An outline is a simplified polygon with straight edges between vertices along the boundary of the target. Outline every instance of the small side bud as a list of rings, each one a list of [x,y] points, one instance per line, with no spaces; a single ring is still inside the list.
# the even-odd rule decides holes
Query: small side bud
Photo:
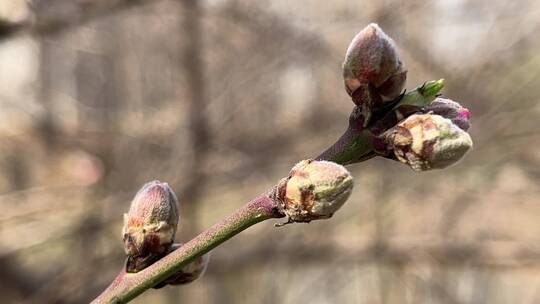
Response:
[[[428,106],[425,109],[426,112],[431,112],[435,114],[439,115],[451,120],[452,122],[463,130],[467,131],[470,127],[470,121],[471,114],[469,110],[458,103],[449,99],[442,98],[438,97]]]
[[[392,149],[396,158],[400,161],[408,165],[416,171],[424,171],[432,169],[441,169],[453,164],[460,160],[473,145],[470,135],[452,123],[452,121],[441,116],[432,114],[414,114],[409,117],[387,132],[385,136],[388,148]]]
[[[346,89],[349,95],[353,96],[353,94],[358,88],[366,87],[368,83],[373,86],[375,90],[382,98],[383,102],[395,99],[402,93],[406,80],[406,69],[400,60],[393,40],[385,34],[377,24],[372,23],[359,32],[353,39],[347,50],[343,67],[343,75]]]
[[[324,161],[304,160],[295,165],[290,172],[288,178],[284,178],[278,185],[277,198],[281,202],[280,209],[288,217],[290,222],[309,222],[313,220],[330,218],[345,202],[349,197],[353,187],[353,179],[350,173],[342,166],[332,162]]]
[[[163,287],[167,285],[181,285],[188,284],[194,281],[203,276],[207,268],[209,261],[210,257],[210,253],[208,253],[203,255],[196,258],[196,259],[185,266],[182,269],[154,287],[154,288],[158,289]],[[173,244],[171,248],[171,252],[181,247],[184,244]]]
[[[443,89],[445,85],[445,81],[444,79],[440,79],[438,80],[434,80],[425,82],[422,86],[418,88],[419,93],[424,97],[431,97],[435,98],[438,93]]]
[[[124,246],[127,257],[126,272],[137,272],[147,267],[167,253],[173,243],[179,219],[179,204],[176,196],[167,183],[163,183],[159,181],[153,181],[144,185],[138,192],[132,202],[128,213],[124,215],[124,221],[123,234]]]

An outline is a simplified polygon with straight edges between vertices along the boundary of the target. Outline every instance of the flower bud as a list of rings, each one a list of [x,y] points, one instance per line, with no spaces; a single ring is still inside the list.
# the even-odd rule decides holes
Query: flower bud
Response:
[[[201,277],[205,273],[210,257],[210,253],[208,253],[203,255],[196,258],[196,259],[185,266],[182,269],[154,287],[154,288],[158,289],[163,287],[167,285],[181,285],[190,283]],[[171,252],[182,246],[184,244],[173,244],[171,248]]]
[[[393,150],[395,157],[400,161],[408,165],[413,169],[417,171],[424,171],[432,169],[441,169],[455,163],[463,157],[473,144],[470,135],[452,123],[452,121],[441,116],[432,114],[415,114],[410,116],[395,127],[387,132],[385,136],[389,148]]]
[[[435,114],[439,115],[451,120],[457,126],[466,131],[470,128],[470,124],[469,120],[471,116],[470,111],[466,108],[462,106],[458,103],[449,99],[442,98],[438,97],[428,106],[425,109],[426,112],[431,112]]]
[[[353,187],[353,179],[350,173],[342,166],[332,162],[324,161],[304,160],[295,165],[289,173],[289,177],[282,180],[278,186],[278,192],[277,196],[280,202],[281,211],[288,217],[290,222],[309,222],[312,220],[329,218],[343,205],[350,195]]]
[[[128,213],[124,215],[124,221],[123,234],[124,246],[127,257],[126,272],[137,272],[147,267],[166,254],[169,250],[174,240],[179,218],[179,204],[176,196],[167,183],[163,183],[159,181],[153,181],[144,185],[138,192],[132,202]]]
[[[406,80],[406,69],[400,60],[393,40],[384,33],[377,24],[372,23],[366,27],[354,37],[346,52],[345,60],[343,64],[343,75],[346,89],[349,95],[353,96],[353,93],[358,89],[367,88],[368,84],[374,87],[376,92],[381,96],[382,102],[392,100],[399,96],[403,90]],[[353,99],[357,105],[361,101]]]

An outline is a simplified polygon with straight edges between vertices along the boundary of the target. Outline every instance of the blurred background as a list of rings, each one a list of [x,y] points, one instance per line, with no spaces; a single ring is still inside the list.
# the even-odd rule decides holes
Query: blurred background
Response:
[[[206,276],[189,285],[148,291],[132,302],[141,303],[540,303],[540,28],[540,3],[536,1],[471,0],[405,1],[327,1],[125,0],[0,0],[0,290],[3,303],[86,303],[95,297],[110,283],[125,260],[121,240],[122,216],[140,185],[155,178],[169,183],[181,198],[181,226],[176,239],[184,242],[280,180],[298,160],[315,156],[344,132],[352,104],[343,87],[340,66],[351,38],[369,22],[377,22],[394,39],[409,70],[407,88],[413,88],[427,80],[446,78],[444,94],[470,108],[473,114],[471,133],[476,147],[463,161],[447,170],[417,173],[398,163],[378,158],[349,167],[356,180],[354,195],[331,220],[274,228],[272,221],[256,225],[214,250]]]

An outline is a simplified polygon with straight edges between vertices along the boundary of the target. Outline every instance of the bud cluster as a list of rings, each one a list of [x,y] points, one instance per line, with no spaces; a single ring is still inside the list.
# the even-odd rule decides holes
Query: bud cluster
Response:
[[[356,35],[347,49],[343,66],[343,74],[346,91],[351,97],[356,106],[352,111],[349,122],[351,129],[372,138],[370,142],[375,153],[407,164],[415,170],[421,171],[446,167],[460,160],[472,146],[472,140],[466,132],[470,126],[470,111],[456,102],[437,95],[444,85],[443,80],[427,82],[422,86],[406,94],[401,94],[405,86],[407,71],[399,57],[394,41],[384,33],[378,25],[370,24]]]

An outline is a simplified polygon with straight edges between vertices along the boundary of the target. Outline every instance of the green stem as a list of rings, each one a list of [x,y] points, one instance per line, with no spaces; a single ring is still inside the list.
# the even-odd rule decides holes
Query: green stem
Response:
[[[348,128],[335,144],[314,159],[319,160],[325,160],[335,162],[344,165],[360,162],[373,153],[373,135],[366,129],[360,130]]]

